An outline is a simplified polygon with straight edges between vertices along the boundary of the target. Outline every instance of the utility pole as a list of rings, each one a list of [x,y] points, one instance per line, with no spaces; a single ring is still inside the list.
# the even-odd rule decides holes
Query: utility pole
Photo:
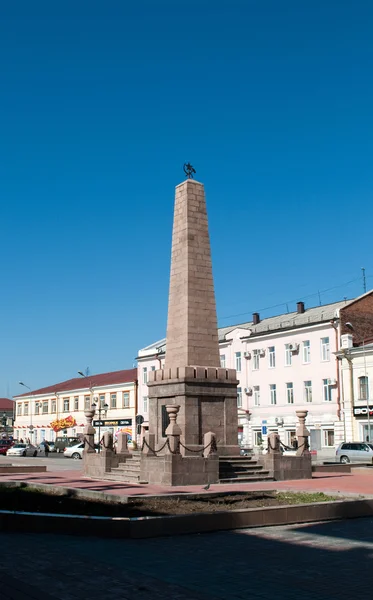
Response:
[[[363,290],[365,294],[367,290],[366,289],[366,281],[365,268],[361,268],[362,272],[363,282]]]

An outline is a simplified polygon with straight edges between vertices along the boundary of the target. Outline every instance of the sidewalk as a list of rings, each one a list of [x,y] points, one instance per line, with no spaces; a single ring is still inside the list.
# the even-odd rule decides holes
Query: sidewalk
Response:
[[[264,490],[283,490],[331,493],[336,492],[361,495],[373,495],[373,471],[348,474],[330,473],[314,473],[312,480],[301,480],[278,482],[262,482],[241,484],[211,485],[209,492],[251,491]],[[45,484],[56,486],[91,490],[120,495],[159,495],[177,493],[194,493],[203,491],[203,486],[188,486],[166,487],[153,485],[124,483],[90,479],[83,477],[76,471],[57,471],[53,472],[11,475],[5,474],[0,476],[0,481],[20,481]]]

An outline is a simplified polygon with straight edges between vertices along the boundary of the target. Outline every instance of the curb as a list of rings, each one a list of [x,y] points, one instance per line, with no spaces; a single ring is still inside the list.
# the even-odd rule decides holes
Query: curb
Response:
[[[242,509],[228,512],[206,513],[197,513],[184,515],[131,518],[79,516],[73,515],[60,515],[45,513],[32,513],[12,511],[0,511],[0,531],[8,532],[12,531],[23,532],[65,534],[80,536],[94,536],[110,538],[118,538],[141,539],[155,537],[261,527],[346,519],[373,516],[373,499],[364,499],[360,500],[340,500],[328,502],[248,509]]]

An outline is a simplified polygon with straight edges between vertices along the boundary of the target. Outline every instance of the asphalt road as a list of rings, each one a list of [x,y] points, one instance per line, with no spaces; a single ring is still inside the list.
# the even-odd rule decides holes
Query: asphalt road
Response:
[[[61,452],[60,454],[54,453],[49,453],[48,459],[43,454],[39,454],[37,457],[9,457],[0,455],[0,464],[26,465],[47,465],[49,471],[56,471],[70,470],[82,471],[82,460],[75,460],[70,458],[66,458]]]

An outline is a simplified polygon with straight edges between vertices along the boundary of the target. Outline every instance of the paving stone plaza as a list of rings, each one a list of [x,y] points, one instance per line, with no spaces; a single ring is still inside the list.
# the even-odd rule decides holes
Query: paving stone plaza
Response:
[[[7,551],[3,553],[0,569],[0,582],[1,598],[12,600],[75,600],[85,598],[93,600],[214,600],[222,599],[279,600],[349,600],[354,597],[372,598],[371,570],[373,551],[373,518],[346,521],[254,529],[198,535],[188,535],[145,540],[104,540],[51,535],[0,534],[0,542]]]

